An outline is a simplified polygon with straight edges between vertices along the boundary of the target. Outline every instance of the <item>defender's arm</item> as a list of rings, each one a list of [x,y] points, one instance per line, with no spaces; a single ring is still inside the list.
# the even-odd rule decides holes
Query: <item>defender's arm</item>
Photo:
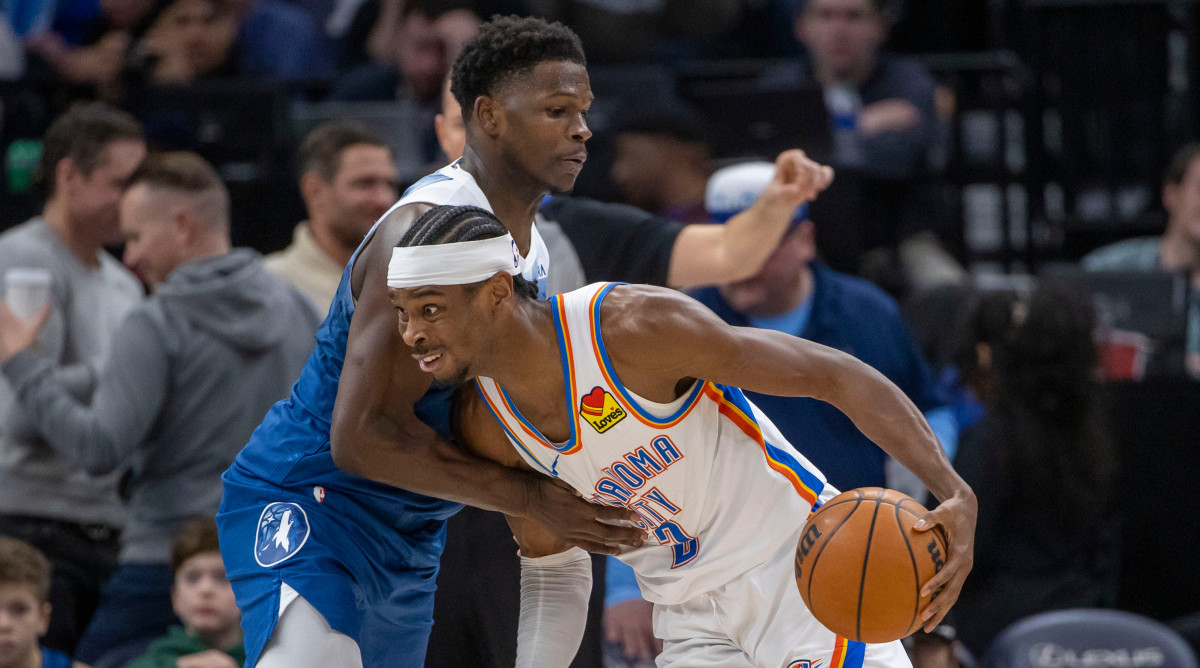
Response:
[[[557,487],[530,474],[518,472],[468,454],[438,438],[435,432],[415,415],[414,406],[430,387],[432,377],[422,373],[399,334],[397,316],[387,294],[385,277],[392,250],[409,222],[427,210],[426,206],[400,208],[381,224],[358,258],[352,273],[357,301],[346,344],[346,354],[332,417],[331,448],[335,463],[345,471],[411,491],[536,520],[567,541],[581,536],[592,546],[601,546],[604,553],[615,553],[617,544],[635,544],[641,533],[633,529],[602,524],[596,519],[628,519],[629,511],[592,505]]]
[[[521,576],[521,603],[518,632],[517,668],[526,668],[569,665],[577,650],[585,629],[589,594],[591,590],[591,559],[579,547],[571,548],[534,521],[518,517],[506,516],[520,548]],[[529,468],[517,453],[472,384],[460,388],[456,409],[457,440],[474,453],[512,467]]]

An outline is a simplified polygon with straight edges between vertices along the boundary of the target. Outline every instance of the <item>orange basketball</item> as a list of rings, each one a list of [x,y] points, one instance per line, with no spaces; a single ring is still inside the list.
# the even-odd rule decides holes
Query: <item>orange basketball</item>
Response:
[[[861,488],[846,491],[831,499],[809,518],[798,544],[795,561],[796,580],[803,600],[817,620],[830,630],[847,639],[870,643],[888,642],[905,637],[919,628],[923,611],[930,599],[920,595],[920,587],[943,567],[947,552],[941,528],[919,533],[911,527],[928,512],[922,505],[902,493],[882,488]]]

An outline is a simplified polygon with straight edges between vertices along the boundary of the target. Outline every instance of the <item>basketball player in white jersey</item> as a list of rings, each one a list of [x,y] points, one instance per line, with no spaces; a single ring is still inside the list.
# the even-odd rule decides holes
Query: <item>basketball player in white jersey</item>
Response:
[[[843,410],[861,430],[925,482],[942,503],[917,525],[925,531],[941,525],[950,544],[946,566],[924,589],[939,592],[922,617],[927,629],[936,625],[951,607],[971,566],[976,505],[974,494],[953,470],[917,408],[877,371],[838,351],[772,331],[730,327],[694,300],[675,292],[647,286],[595,284],[546,302],[534,300],[504,227],[484,210],[440,207],[419,219],[394,250],[388,273],[389,296],[399,316],[399,329],[422,368],[444,384],[476,378],[477,391],[461,394],[457,419],[461,442],[485,457],[557,478],[591,501],[634,509],[649,540],[619,556],[634,568],[644,596],[656,604],[655,633],[665,642],[658,666],[766,666],[772,668],[848,668],[909,665],[899,642],[868,646],[836,636],[816,622],[803,604],[793,580],[793,557],[800,529],[813,508],[836,493],[738,389],[823,399]],[[590,576],[586,555],[525,518],[510,519],[522,556],[522,595],[517,666],[566,667],[576,650],[584,624]],[[455,218],[453,229],[437,221]]]

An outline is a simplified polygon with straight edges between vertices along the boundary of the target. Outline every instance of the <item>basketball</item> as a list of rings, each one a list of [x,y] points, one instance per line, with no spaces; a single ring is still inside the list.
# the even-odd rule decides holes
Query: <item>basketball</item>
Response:
[[[932,531],[918,532],[911,527],[929,511],[911,498],[896,491],[874,487],[849,490],[831,499],[814,513],[806,523],[797,547],[795,562],[796,582],[804,602],[817,620],[830,630],[848,639],[869,643],[888,642],[905,637],[919,628],[923,611],[931,598],[920,596],[920,587],[943,567],[947,553],[945,539],[939,526]]]

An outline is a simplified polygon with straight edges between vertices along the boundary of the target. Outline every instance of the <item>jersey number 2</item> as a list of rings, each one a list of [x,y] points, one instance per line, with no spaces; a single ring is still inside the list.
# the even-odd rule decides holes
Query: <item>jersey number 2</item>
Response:
[[[676,568],[689,562],[698,555],[698,539],[689,536],[676,522],[664,522],[655,529],[654,534],[661,544],[670,544],[673,552],[673,559],[672,568]]]

